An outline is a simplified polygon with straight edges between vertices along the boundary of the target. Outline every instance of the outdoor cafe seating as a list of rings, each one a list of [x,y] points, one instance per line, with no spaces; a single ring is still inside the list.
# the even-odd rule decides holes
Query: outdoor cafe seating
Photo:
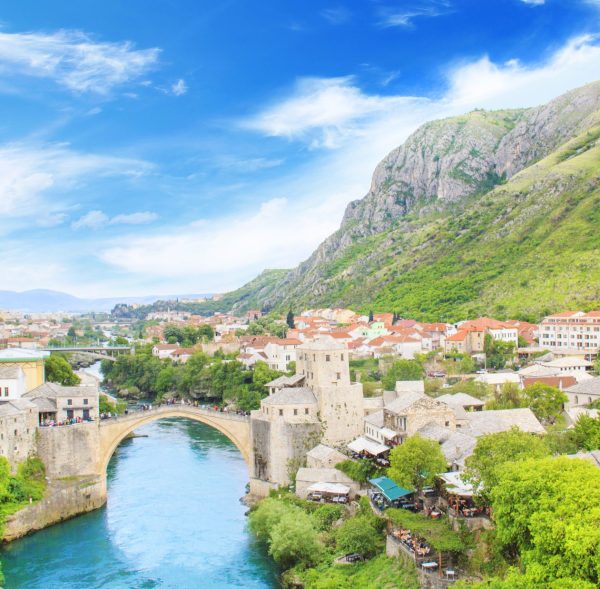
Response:
[[[373,488],[369,490],[368,494],[374,506],[381,511],[389,507],[404,508],[414,508],[414,492],[403,488],[399,486],[387,477],[379,477],[368,480]]]
[[[327,503],[348,504],[351,489],[347,486],[339,483],[313,483],[307,490],[307,499],[316,502]]]

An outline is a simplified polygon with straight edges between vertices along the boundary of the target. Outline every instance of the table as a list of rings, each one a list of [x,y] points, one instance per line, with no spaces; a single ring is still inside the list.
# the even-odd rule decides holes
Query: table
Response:
[[[438,565],[438,563],[436,562],[425,562],[421,565],[423,569],[428,570],[433,570],[437,569]]]
[[[455,577],[455,571],[450,569],[449,569],[445,571],[447,579],[454,579]]]

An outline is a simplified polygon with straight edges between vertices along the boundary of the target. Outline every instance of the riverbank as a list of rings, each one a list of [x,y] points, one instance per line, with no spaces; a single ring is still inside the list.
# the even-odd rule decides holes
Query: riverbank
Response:
[[[102,507],[106,501],[106,490],[104,482],[100,477],[69,477],[48,482],[45,495],[40,501],[25,506],[17,512],[7,516],[4,525],[2,537],[2,543],[8,543],[32,533],[66,520]]]

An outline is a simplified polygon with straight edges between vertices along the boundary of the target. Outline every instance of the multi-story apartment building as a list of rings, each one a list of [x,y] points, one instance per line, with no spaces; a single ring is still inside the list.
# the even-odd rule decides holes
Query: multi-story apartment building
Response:
[[[539,338],[539,345],[560,355],[575,355],[583,357],[587,360],[592,360],[597,356],[600,345],[600,311],[585,312],[584,311],[558,313],[547,317],[540,323]]]

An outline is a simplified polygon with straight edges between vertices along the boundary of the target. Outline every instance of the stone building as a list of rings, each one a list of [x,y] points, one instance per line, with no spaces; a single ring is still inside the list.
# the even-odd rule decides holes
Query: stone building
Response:
[[[99,418],[99,392],[97,386],[93,385],[71,386],[65,386],[55,383],[47,382],[24,395],[24,397],[33,402],[39,409],[39,421],[41,425],[51,422],[61,422],[69,419],[80,418],[84,420]]]
[[[344,445],[362,431],[362,420],[364,415],[362,385],[350,382],[349,359],[345,345],[332,340],[318,340],[305,343],[297,348],[296,373],[295,377],[282,377],[266,385],[269,389],[270,395],[262,400],[260,409],[253,411],[251,415],[251,434],[253,461],[251,467],[251,491],[258,495],[263,495],[274,486],[288,484],[292,475],[306,463],[307,454],[321,442],[334,446]]]
[[[36,433],[38,422],[38,411],[36,405],[25,399],[15,399],[0,403],[0,456],[6,457],[14,470],[19,463],[36,453]]]

